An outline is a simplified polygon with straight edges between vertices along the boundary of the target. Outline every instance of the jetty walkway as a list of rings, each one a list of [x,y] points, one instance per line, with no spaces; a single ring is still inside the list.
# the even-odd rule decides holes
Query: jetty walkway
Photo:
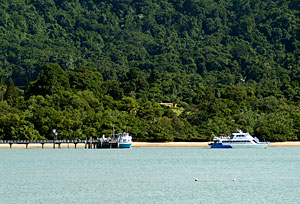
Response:
[[[41,148],[43,149],[45,144],[53,144],[53,149],[55,149],[57,147],[59,149],[61,148],[61,144],[68,144],[68,148],[69,146],[69,144],[74,144],[75,150],[78,144],[84,144],[85,148],[87,149],[106,148],[116,148],[114,147],[118,146],[118,141],[113,139],[108,141],[104,141],[97,139],[98,140],[92,139],[79,139],[77,140],[0,140],[0,144],[8,144],[10,148],[12,148],[14,144],[25,144],[27,149],[29,144],[41,144]]]

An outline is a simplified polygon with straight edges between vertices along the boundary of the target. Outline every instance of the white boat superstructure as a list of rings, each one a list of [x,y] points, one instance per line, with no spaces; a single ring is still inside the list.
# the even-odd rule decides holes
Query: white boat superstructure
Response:
[[[104,135],[100,138],[98,140],[97,148],[130,148],[132,144],[132,136],[129,135],[129,133],[123,132],[124,133],[119,133],[117,134],[113,133],[110,138],[109,136],[108,138]]]
[[[211,144],[211,148],[265,148],[271,143],[269,142],[260,142],[258,138],[254,137],[253,137],[247,132],[243,132],[240,130],[239,129],[237,133],[232,133],[231,137],[224,136],[216,137],[213,138],[213,143]]]
[[[130,134],[125,132],[123,133],[118,133],[118,137],[117,137],[119,141],[119,147],[122,148],[130,148],[132,144],[132,136],[128,135]]]

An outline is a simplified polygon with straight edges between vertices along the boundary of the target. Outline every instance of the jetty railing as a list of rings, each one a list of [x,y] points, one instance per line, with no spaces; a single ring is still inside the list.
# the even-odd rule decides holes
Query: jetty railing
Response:
[[[86,143],[91,141],[93,142],[98,140],[0,140],[0,144],[7,144],[11,143],[18,144],[35,143],[55,143],[53,142],[58,143]]]
[[[68,148],[69,146],[69,144],[74,144],[76,150],[77,144],[84,144],[85,146],[85,148],[90,148],[88,149],[96,148],[96,144],[100,142],[99,141],[94,139],[78,139],[76,140],[0,140],[0,144],[9,144],[11,149],[13,144],[25,144],[27,149],[29,144],[41,144],[42,149],[43,149],[45,144],[53,144],[53,146],[54,150],[56,146],[59,148],[61,148],[61,144],[68,144]]]
[[[70,144],[74,144],[75,150],[78,144],[84,144],[86,149],[93,149],[106,147],[110,148],[115,147],[117,147],[119,142],[117,138],[99,138],[97,139],[87,139],[67,140],[56,140],[58,139],[52,140],[0,140],[0,144],[9,144],[10,148],[12,148],[13,144],[25,144],[27,149],[29,144],[41,144],[42,149],[43,149],[45,144],[53,144],[53,149],[57,148],[55,147],[61,148],[61,144],[68,144],[68,148]]]

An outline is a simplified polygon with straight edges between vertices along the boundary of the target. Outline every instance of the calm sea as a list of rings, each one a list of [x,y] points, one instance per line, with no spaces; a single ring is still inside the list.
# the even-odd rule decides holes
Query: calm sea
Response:
[[[0,149],[0,203],[6,204],[13,203],[107,203],[178,203],[182,204],[189,203],[278,203],[300,203],[300,147],[276,147],[265,149],[213,149],[192,147],[188,148],[161,148],[108,149],[100,150],[72,149]]]

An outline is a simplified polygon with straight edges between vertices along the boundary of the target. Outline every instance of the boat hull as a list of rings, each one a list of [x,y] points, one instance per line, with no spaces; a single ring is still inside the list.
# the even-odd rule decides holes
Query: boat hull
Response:
[[[269,144],[270,143],[265,143],[261,144],[231,144],[232,148],[267,148]]]
[[[242,148],[266,148],[268,147],[270,143],[253,144],[229,144],[223,143],[225,144],[221,143],[213,143],[212,145],[211,143],[211,148],[235,148],[233,149]]]
[[[211,148],[227,148],[225,149],[229,148],[233,148],[232,147],[231,145],[224,145],[221,143],[213,143],[212,145],[211,143]]]
[[[119,148],[130,148],[132,144],[130,143],[120,143],[119,146]]]

